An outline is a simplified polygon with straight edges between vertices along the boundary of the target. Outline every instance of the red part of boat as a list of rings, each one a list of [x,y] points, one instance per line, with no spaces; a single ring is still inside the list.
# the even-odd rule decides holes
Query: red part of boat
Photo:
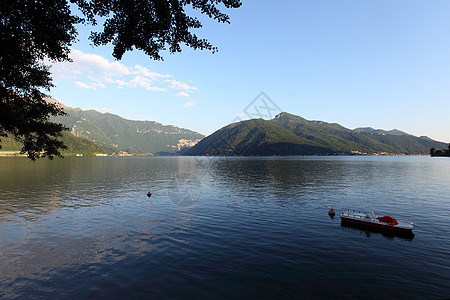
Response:
[[[387,222],[389,226],[390,225],[398,225],[399,223],[395,218],[389,215],[385,215],[385,216],[377,218],[380,222]]]

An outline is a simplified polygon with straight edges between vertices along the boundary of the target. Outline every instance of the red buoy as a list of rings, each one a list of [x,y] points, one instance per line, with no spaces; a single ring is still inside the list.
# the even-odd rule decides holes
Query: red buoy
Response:
[[[331,208],[328,212],[328,213],[330,216],[334,216],[335,214],[335,212],[333,208]]]
[[[149,197],[151,197],[152,193],[151,195],[151,192],[148,192],[147,195]]]

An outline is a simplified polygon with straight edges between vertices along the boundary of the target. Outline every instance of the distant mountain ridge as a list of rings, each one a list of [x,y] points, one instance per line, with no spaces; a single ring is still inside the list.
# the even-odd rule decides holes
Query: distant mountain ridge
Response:
[[[430,148],[438,149],[446,145],[445,143],[434,141],[426,137],[416,137],[398,130],[377,130],[370,128],[360,128],[356,130],[352,130],[335,123],[329,123],[321,121],[310,121],[298,116],[284,112],[279,114],[273,120],[256,119],[244,121],[228,125],[220,129],[211,135],[205,138],[186,152],[186,155],[308,155],[361,154],[428,154]]]
[[[172,154],[194,145],[205,136],[201,134],[187,129],[180,128],[172,125],[163,125],[157,122],[151,121],[140,121],[128,120],[116,115],[109,113],[103,113],[93,110],[82,110],[78,108],[71,108],[63,105],[64,110],[68,116],[59,116],[51,119],[52,121],[60,123],[69,128],[70,132],[77,137],[82,137],[92,141],[103,148],[115,153],[124,152],[136,154],[148,154],[167,153]],[[53,98],[49,101],[56,101]]]
[[[411,135],[409,134],[404,132],[396,129],[388,130],[388,131],[380,129],[374,129],[370,127],[362,127],[354,129],[354,131],[362,133],[374,133],[394,135],[400,136],[401,135]]]

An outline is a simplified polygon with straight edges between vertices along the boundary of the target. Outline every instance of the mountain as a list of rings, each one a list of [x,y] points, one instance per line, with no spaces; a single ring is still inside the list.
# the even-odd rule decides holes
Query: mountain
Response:
[[[76,137],[68,131],[63,131],[63,135],[61,139],[68,148],[60,151],[64,156],[79,155],[88,156],[92,156],[96,154],[111,154],[113,151],[103,149],[91,141],[83,138]],[[12,151],[14,152],[22,150],[23,145],[15,140],[13,137],[7,136],[9,137],[2,137],[1,139],[2,151]]]
[[[70,132],[75,136],[85,138],[104,148],[116,153],[123,152],[138,154],[147,154],[166,153],[173,154],[185,148],[191,147],[204,137],[202,134],[189,130],[170,125],[166,126],[153,121],[138,121],[128,120],[116,115],[109,113],[103,113],[93,110],[83,110],[63,106],[67,116],[59,116],[51,119],[52,121],[60,123],[69,128]]]
[[[354,129],[354,131],[362,133],[374,133],[394,135],[400,136],[403,135],[411,135],[409,134],[404,132],[396,129],[389,130],[387,131],[380,129],[374,129],[370,127],[360,127],[362,128],[358,128]]]
[[[62,139],[64,143],[68,148],[62,151],[63,156],[75,155],[80,154],[84,156],[93,156],[97,154],[111,154],[114,152],[109,149],[106,149],[97,145],[93,142],[87,139],[78,137],[75,136],[68,131],[64,131]]]
[[[387,131],[368,128],[352,130],[335,123],[329,123],[321,121],[310,121],[298,116],[284,112],[279,114],[272,120],[254,119],[228,125],[205,138],[185,153],[188,155],[312,155],[347,153],[364,153],[373,154],[378,153],[401,154],[428,154],[430,148],[440,149],[447,144],[438,142],[425,137],[416,137],[397,130]]]
[[[254,119],[231,124],[219,130],[202,140],[196,145],[185,153],[187,155],[222,155],[226,156],[241,155],[295,155],[299,153],[310,154],[331,154],[335,152],[327,148],[321,146],[317,143],[298,136],[286,129],[269,121],[261,119]]]

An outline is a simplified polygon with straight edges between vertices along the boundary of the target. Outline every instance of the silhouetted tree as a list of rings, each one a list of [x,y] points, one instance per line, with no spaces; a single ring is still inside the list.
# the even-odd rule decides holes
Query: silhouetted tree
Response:
[[[97,20],[103,20],[102,31],[92,32],[90,38],[95,46],[113,43],[113,56],[120,60],[125,52],[135,49],[143,50],[151,59],[162,60],[160,52],[167,49],[171,53],[181,52],[183,44],[194,49],[207,49],[214,53],[217,49],[205,39],[200,39],[190,30],[203,26],[198,19],[186,14],[185,8],[190,7],[219,22],[229,23],[229,16],[223,13],[217,6],[221,4],[227,8],[238,8],[242,3],[238,0],[71,0],[79,9],[78,16],[71,12],[68,0],[1,0],[0,5],[0,138],[11,135],[24,144],[22,152],[26,152],[32,160],[44,156],[51,158],[56,155],[61,156],[60,150],[65,145],[58,139],[63,129],[63,125],[50,122],[49,117],[64,114],[62,108],[54,103],[49,103],[44,100],[45,92],[49,92],[53,85],[48,65],[44,63],[45,59],[52,61],[69,61],[70,47],[77,37],[76,24],[99,25]]]
[[[450,156],[450,145],[449,143],[448,149],[444,151],[444,155],[446,156]]]
[[[435,148],[431,148],[430,151],[430,155],[433,156],[435,155]]]

